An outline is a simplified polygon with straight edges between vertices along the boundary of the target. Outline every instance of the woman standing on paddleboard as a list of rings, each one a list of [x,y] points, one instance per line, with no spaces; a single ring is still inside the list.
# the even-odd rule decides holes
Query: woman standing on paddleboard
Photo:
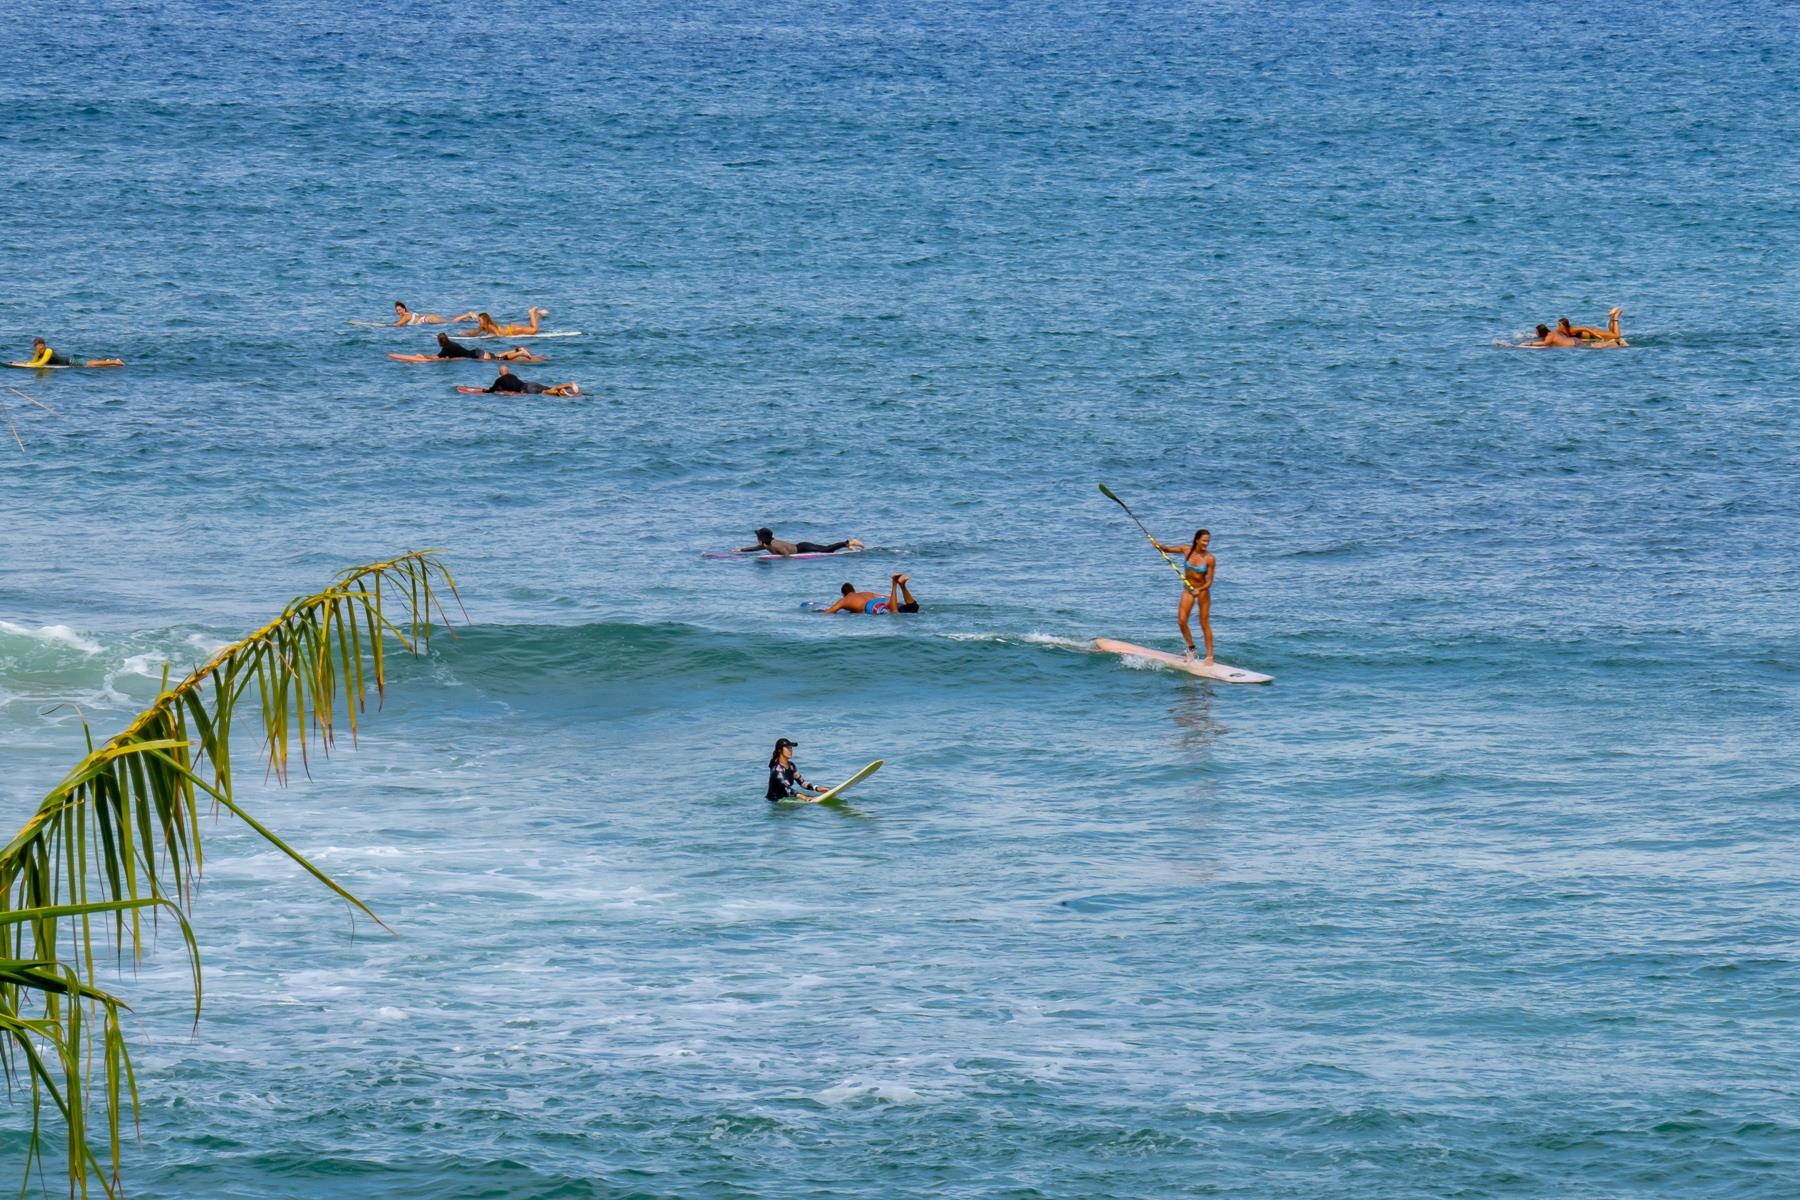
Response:
[[[1178,624],[1186,644],[1187,658],[1195,658],[1196,650],[1189,624],[1189,617],[1197,605],[1205,649],[1205,664],[1213,664],[1213,635],[1210,626],[1210,606],[1211,588],[1216,576],[1216,559],[1208,550],[1211,535],[1207,529],[1198,529],[1189,547],[1171,546],[1152,542],[1163,554],[1184,556],[1179,563],[1185,584],[1178,609]]]
[[[801,776],[792,761],[792,751],[798,744],[786,738],[780,738],[776,743],[769,765],[769,781],[766,797],[771,803],[794,797],[810,798],[823,792]]]

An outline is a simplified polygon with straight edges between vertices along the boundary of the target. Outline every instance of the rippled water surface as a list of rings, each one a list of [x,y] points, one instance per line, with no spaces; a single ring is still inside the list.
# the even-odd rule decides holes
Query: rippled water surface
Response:
[[[442,546],[473,623],[395,670],[387,705],[346,748],[286,791],[244,779],[243,798],[396,928],[352,927],[324,892],[239,826],[217,824],[193,921],[205,955],[205,1015],[192,1029],[178,945],[123,975],[145,1106],[125,1178],[137,1197],[1790,1197],[1800,1170],[1797,468],[1793,433],[1800,265],[1795,10],[1784,4],[1569,10],[1566,6],[587,5],[93,4],[79,11],[30,0],[1,11],[0,342],[124,356],[123,371],[5,372],[0,443],[0,802],[18,824],[82,750],[79,715],[110,733],[178,672],[352,563]],[[541,381],[579,380],[585,399],[461,397],[484,367],[392,363],[426,334],[362,328],[400,298],[429,311],[552,309]],[[1223,688],[1090,652],[1097,633],[1176,649],[1176,581],[1096,483],[1110,483],[1165,540],[1213,530],[1219,657],[1276,675],[1272,688]],[[845,810],[771,808],[760,797],[768,745],[786,734],[815,779],[886,759]],[[765,523],[787,537],[867,539],[860,559],[763,565],[700,559]],[[811,617],[797,605],[907,571],[927,611],[903,620]],[[1618,303],[1629,351],[1500,350],[1540,320],[1600,324]],[[15,1101],[0,1146],[19,1159],[26,1111]]]

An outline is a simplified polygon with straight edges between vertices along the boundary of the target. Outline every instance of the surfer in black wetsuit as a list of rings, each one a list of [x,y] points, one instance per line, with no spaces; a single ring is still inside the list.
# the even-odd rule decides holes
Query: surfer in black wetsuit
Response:
[[[823,789],[819,789],[801,776],[792,761],[792,751],[798,744],[783,737],[776,742],[774,751],[769,762],[769,780],[766,798],[772,802],[790,798],[810,798],[822,793]]]
[[[388,357],[404,362],[417,363],[460,360],[541,362],[546,360],[532,354],[527,348],[520,347],[498,352],[476,349],[454,341],[445,334],[441,332],[436,334],[437,352],[431,355],[390,353]]]
[[[502,364],[499,368],[499,375],[484,391],[490,394],[513,394],[567,396],[577,396],[581,394],[578,384],[574,381],[561,385],[545,385],[513,375],[508,367]]]
[[[843,540],[828,545],[806,541],[792,542],[774,538],[771,528],[763,527],[754,531],[757,541],[756,546],[736,548],[739,553],[761,552],[784,557],[799,553],[812,554],[824,554],[835,553],[848,549],[863,549],[864,542],[854,538]]]

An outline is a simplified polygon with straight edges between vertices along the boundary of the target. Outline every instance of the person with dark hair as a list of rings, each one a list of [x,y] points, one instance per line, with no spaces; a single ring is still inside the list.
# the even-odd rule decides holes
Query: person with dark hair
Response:
[[[1621,333],[1619,319],[1623,311],[1621,307],[1615,305],[1609,312],[1609,326],[1605,330],[1587,326],[1572,326],[1567,316],[1559,318],[1557,332],[1565,336],[1576,338],[1581,341],[1604,342],[1615,342],[1622,346],[1627,345]]]
[[[41,337],[33,339],[31,359],[7,364],[16,367],[40,368],[81,366],[88,367],[107,367],[124,366],[123,360],[116,358],[101,358],[89,359],[78,362],[63,354],[55,351]]]
[[[396,318],[393,324],[397,326],[412,326],[462,322],[475,320],[478,315],[473,312],[466,313],[451,317],[429,313],[414,313],[403,301],[395,300],[394,307]]]
[[[917,614],[921,609],[909,589],[910,575],[894,574],[891,578],[890,593],[884,597],[878,593],[857,591],[852,583],[846,582],[841,586],[839,600],[819,611],[826,613],[848,612],[875,615]]]
[[[778,739],[768,765],[769,777],[766,798],[771,802],[792,798],[802,798],[809,799],[825,791],[801,777],[792,760],[792,752],[798,744],[784,737]]]
[[[1193,659],[1197,653],[1189,624],[1190,616],[1197,606],[1205,649],[1205,664],[1212,665],[1214,645],[1210,622],[1210,606],[1211,590],[1216,577],[1216,559],[1209,551],[1210,535],[1208,529],[1198,529],[1188,547],[1154,544],[1158,550],[1168,555],[1181,555],[1179,566],[1183,576],[1184,588],[1178,607],[1178,625],[1185,641],[1187,658]]]
[[[391,353],[387,356],[400,362],[417,363],[461,360],[492,361],[545,362],[544,358],[536,356],[524,347],[516,347],[510,350],[495,352],[473,348],[454,341],[445,333],[440,332],[435,335],[438,346],[437,353],[431,355]]]
[[[827,545],[808,541],[790,542],[775,538],[770,528],[763,527],[753,531],[758,543],[752,546],[735,548],[738,553],[751,553],[759,551],[776,556],[785,557],[797,554],[825,554],[836,553],[846,550],[861,550],[865,543],[855,538],[841,540]]]

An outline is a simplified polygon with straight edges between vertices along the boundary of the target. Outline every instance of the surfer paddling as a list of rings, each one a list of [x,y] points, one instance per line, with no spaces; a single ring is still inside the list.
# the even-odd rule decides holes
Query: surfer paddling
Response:
[[[1554,348],[1588,346],[1600,348],[1628,347],[1629,343],[1624,339],[1620,327],[1621,307],[1615,306],[1609,312],[1609,326],[1605,329],[1587,326],[1573,326],[1568,317],[1560,317],[1555,330],[1543,324],[1536,325],[1537,340],[1517,343],[1515,348]]]
[[[33,368],[81,366],[90,367],[115,367],[124,365],[123,360],[116,358],[103,358],[89,359],[78,363],[52,349],[42,337],[33,339],[31,357],[27,360],[10,364],[14,366]]]
[[[510,368],[503,364],[498,367],[499,375],[487,388],[459,387],[458,391],[464,394],[491,394],[544,395],[562,397],[581,396],[579,385],[574,381],[558,385],[546,385],[511,374]]]
[[[1189,624],[1190,617],[1197,606],[1205,649],[1204,665],[1213,664],[1213,635],[1210,626],[1210,606],[1211,588],[1216,576],[1216,559],[1208,550],[1211,535],[1207,529],[1199,529],[1188,547],[1170,546],[1151,540],[1155,548],[1165,554],[1182,556],[1178,565],[1183,577],[1184,587],[1177,611],[1178,624],[1186,644],[1186,658],[1194,659],[1196,650]]]
[[[454,341],[444,333],[440,332],[435,335],[438,345],[437,353],[431,355],[389,353],[388,358],[407,363],[419,363],[462,360],[487,361],[543,362],[548,360],[532,354],[525,346],[497,352],[473,348]]]
[[[792,760],[797,743],[784,737],[778,739],[768,765],[769,779],[766,797],[771,803],[792,798],[812,799],[825,791],[801,777]]]
[[[920,608],[909,589],[910,575],[896,574],[891,577],[890,593],[884,597],[874,592],[858,591],[849,581],[841,585],[840,599],[821,611],[825,613],[847,612],[874,615],[891,615],[919,613]]]
[[[533,336],[537,334],[541,317],[550,314],[548,309],[534,306],[528,309],[528,322],[516,322],[500,325],[486,311],[473,314],[476,325],[473,329],[457,331],[459,336],[513,337],[520,336]],[[466,315],[458,320],[472,319]]]
[[[846,550],[861,550],[865,543],[855,538],[824,544],[807,541],[791,542],[775,538],[770,528],[763,527],[753,531],[758,543],[752,546],[736,548],[736,553],[753,553],[758,551],[785,558],[796,554],[831,554]]]
[[[402,327],[435,324],[458,323],[477,320],[478,314],[473,311],[453,316],[414,312],[402,301],[396,300],[393,305],[396,316],[393,325]]]

